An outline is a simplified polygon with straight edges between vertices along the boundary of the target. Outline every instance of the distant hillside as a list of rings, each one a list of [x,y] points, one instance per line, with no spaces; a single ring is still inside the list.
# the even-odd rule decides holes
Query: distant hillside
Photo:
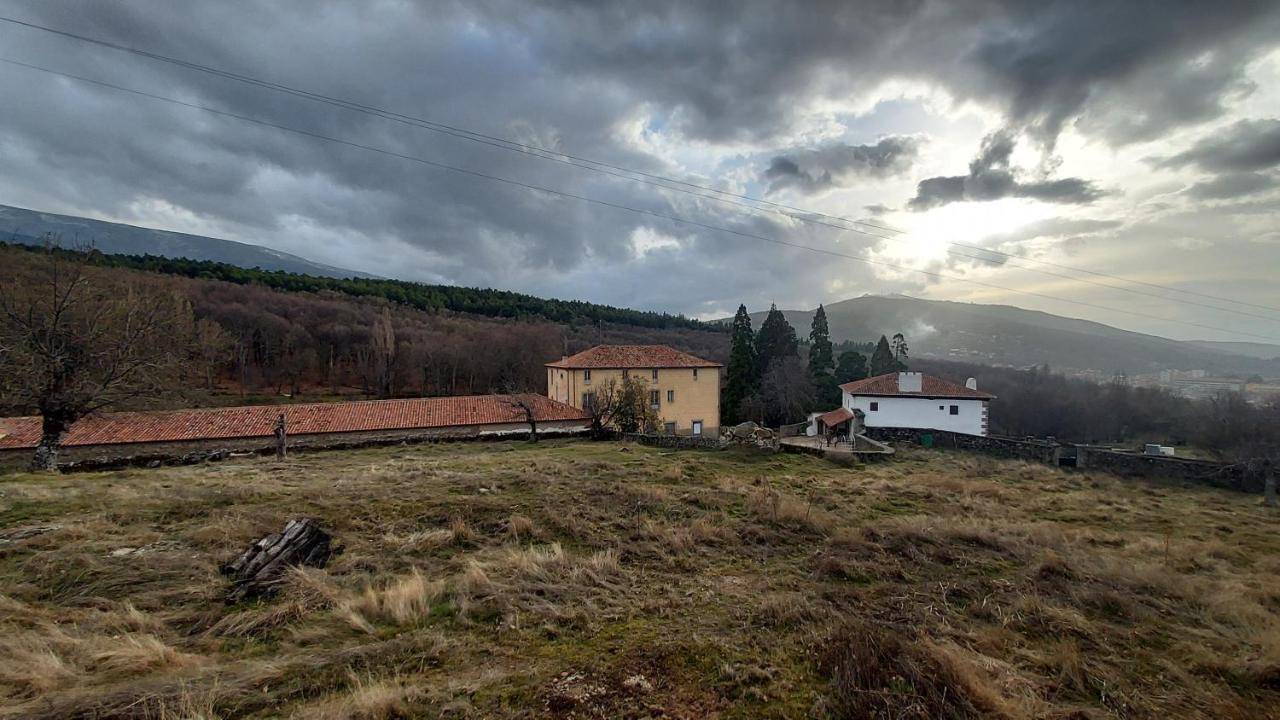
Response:
[[[1240,342],[1198,341],[1188,341],[1190,344],[1212,350],[1268,360],[1280,358],[1280,345],[1262,343]]]
[[[907,337],[912,355],[1018,367],[1043,364],[1059,369],[1092,370],[1133,374],[1166,369],[1204,369],[1217,373],[1258,373],[1271,376],[1280,375],[1280,361],[1250,357],[1236,351],[1122,330],[1099,323],[1007,306],[924,300],[898,295],[876,296],[870,295],[825,305],[833,341],[865,341],[902,331]],[[814,311],[783,311],[801,337],[807,334]],[[765,312],[752,313],[753,325],[758,328]]]
[[[574,300],[549,299],[503,290],[427,284],[369,277],[341,278],[242,267],[226,263],[149,255],[109,254],[94,252],[87,255],[89,261],[101,266],[133,269],[192,278],[226,281],[240,285],[255,284],[282,291],[313,293],[331,292],[361,298],[379,298],[420,310],[434,312],[444,310],[491,317],[515,319],[543,319],[558,323],[577,324],[613,323],[652,329],[685,329],[723,335],[728,328],[716,323],[706,323],[680,315],[628,309]],[[15,244],[15,248],[33,251],[31,244]],[[78,251],[64,249],[59,252],[74,253]],[[0,238],[0,246],[8,245]]]
[[[368,274],[313,262],[302,257],[256,245],[221,239],[153,229],[0,205],[0,241],[22,244],[40,244],[46,234],[60,235],[63,245],[70,247],[81,244],[91,244],[99,251],[110,254],[147,255],[217,262],[242,267],[338,278],[374,277]]]

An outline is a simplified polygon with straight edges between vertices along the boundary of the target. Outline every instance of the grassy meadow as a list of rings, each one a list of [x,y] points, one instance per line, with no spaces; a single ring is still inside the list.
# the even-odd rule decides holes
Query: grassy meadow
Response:
[[[65,475],[0,475],[0,718],[533,718],[980,718],[1280,718],[1280,517],[1252,497],[1213,489],[1148,483],[958,453],[906,450],[894,461],[847,469],[805,456],[670,451],[613,443],[547,441],[426,445],[235,460],[201,466]],[[318,518],[343,549],[324,569],[297,569],[271,600],[227,606],[219,566],[261,536],[301,516]]]

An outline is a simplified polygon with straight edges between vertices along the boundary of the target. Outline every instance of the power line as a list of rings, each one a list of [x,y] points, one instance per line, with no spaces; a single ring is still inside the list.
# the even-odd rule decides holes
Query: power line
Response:
[[[1224,333],[1221,328],[1188,321],[1179,320],[1031,291],[1021,290],[987,282],[902,265],[895,263],[803,244],[694,220],[674,215],[585,196],[443,163],[433,160],[326,135],[148,92],[7,58],[0,57],[3,63],[200,111],[294,134],[401,159],[445,170],[552,195],[662,219],[673,222],[821,254],[887,267],[904,272],[913,272],[935,278],[967,283],[987,288],[1159,321],[1179,324]],[[1280,342],[1278,338],[1242,331],[1225,331],[1233,334],[1258,338],[1272,342]]]
[[[900,233],[904,231],[867,221],[832,215],[657,174],[579,156],[548,148],[519,142],[463,128],[326,95],[161,54],[8,17],[0,16],[0,21],[127,53],[275,91],[371,115],[490,146],[679,192],[688,192],[662,183],[669,183],[714,194],[688,193],[696,196],[780,215],[807,222],[816,217],[863,225],[885,232]],[[892,239],[853,228],[825,223],[818,223],[831,227],[858,232],[883,239]],[[731,200],[743,200],[767,206],[761,207]],[[621,173],[630,173],[641,177],[633,177]]]
[[[84,35],[0,15],[0,21],[123,52],[314,101],[370,115],[462,139],[627,180],[746,208],[754,212],[768,212],[804,222],[857,233],[878,239],[891,240],[896,238],[832,222],[837,221],[871,228],[896,235],[906,231],[876,223],[820,212],[657,174],[595,160],[539,146],[519,142],[306,90]],[[1246,302],[1031,258],[1022,258],[1026,261],[1167,291],[1279,312],[1280,308]],[[1142,292],[1103,283],[1090,282],[1098,286],[1275,322],[1280,320],[1216,306]],[[998,251],[948,240],[947,245],[978,250],[1010,258],[1019,257]],[[1061,278],[1066,276],[1029,267],[1014,265],[1027,270]],[[704,192],[691,192],[683,187]]]
[[[1158,294],[1074,276],[1030,267],[1012,262],[1012,257],[1004,253],[995,253],[1005,257],[1001,264],[1075,282],[1085,283],[1096,286],[1163,300],[1170,300],[1204,308],[1265,320],[1271,322],[1280,322],[1280,318],[1248,312],[1231,308],[1225,308],[1192,300],[1172,298]],[[992,258],[973,255],[953,250],[947,250],[949,255],[981,261],[989,263],[993,262]],[[969,247],[986,252],[991,252],[984,248],[956,243],[948,243],[963,247]]]
[[[1224,297],[1188,290],[1173,287],[1066,265],[1044,260],[1028,258],[980,246],[956,242],[949,242],[948,244],[993,254],[1007,258],[1015,258],[1059,268],[1122,281],[1159,289],[1191,295],[1204,298],[1233,303],[1265,310],[1280,312],[1280,307],[1256,304]],[[1185,300],[1174,298],[1164,298],[1180,302],[1190,302]],[[1232,312],[1232,310],[1225,308],[1216,309]],[[1081,278],[1074,279],[1087,282]]]

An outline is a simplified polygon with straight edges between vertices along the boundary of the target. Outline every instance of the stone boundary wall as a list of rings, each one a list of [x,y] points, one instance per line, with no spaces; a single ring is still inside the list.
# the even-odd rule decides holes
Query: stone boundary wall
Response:
[[[851,450],[830,449],[820,445],[812,445],[784,442],[780,446],[782,451],[795,454],[806,454],[821,457],[841,465],[852,465],[869,461],[877,461],[892,458],[895,454],[894,449],[883,443],[860,434],[854,436],[855,447]]]
[[[65,471],[84,471],[165,465],[184,465],[225,459],[234,455],[275,454],[275,440],[270,437],[196,440],[188,441],[76,446],[64,447],[59,454],[59,469]],[[490,439],[523,439],[528,437],[528,423],[356,432],[343,432],[288,436],[289,453],[327,450],[338,450],[399,444]],[[584,436],[590,429],[580,421],[547,421],[538,423],[538,437]],[[0,472],[25,469],[34,451],[30,448],[0,450]]]
[[[796,423],[787,425],[783,425],[778,428],[778,437],[782,438],[789,437],[796,437],[806,435],[807,429],[812,424],[808,421]]]
[[[1122,476],[1154,478],[1211,485],[1216,487],[1250,493],[1263,493],[1263,482],[1260,478],[1247,476],[1242,467],[1203,460],[1118,452],[1107,449],[1076,445],[1076,464],[1078,468],[1106,471]]]
[[[1076,468],[1108,472],[1123,477],[1137,477],[1200,484],[1249,493],[1262,493],[1263,485],[1261,479],[1248,477],[1242,467],[1210,461],[1122,452],[1083,445],[1065,445],[1046,440],[1020,439],[995,436],[978,436],[946,431],[900,428],[867,428],[867,435],[883,441],[910,442],[921,445],[921,435],[933,435],[933,447],[966,449],[995,456],[1058,465],[1064,451],[1074,450]]]
[[[720,450],[721,446],[718,438],[667,434],[626,433],[622,436],[624,440],[650,446],[678,449]]]
[[[890,442],[909,442],[922,445],[922,435],[933,435],[933,447],[965,449],[1000,457],[1040,462],[1058,466],[1061,448],[1059,444],[1047,441],[1018,439],[995,436],[980,436],[948,431],[906,428],[880,428],[866,428],[865,435],[873,439]]]

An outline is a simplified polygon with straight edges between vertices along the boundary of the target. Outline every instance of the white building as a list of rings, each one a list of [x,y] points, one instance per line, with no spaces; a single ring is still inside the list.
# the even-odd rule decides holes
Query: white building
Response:
[[[863,411],[865,427],[888,427],[942,430],[977,435],[988,435],[988,403],[996,396],[976,390],[976,380],[970,378],[964,386],[918,372],[903,372],[886,374],[841,385],[843,408]]]

